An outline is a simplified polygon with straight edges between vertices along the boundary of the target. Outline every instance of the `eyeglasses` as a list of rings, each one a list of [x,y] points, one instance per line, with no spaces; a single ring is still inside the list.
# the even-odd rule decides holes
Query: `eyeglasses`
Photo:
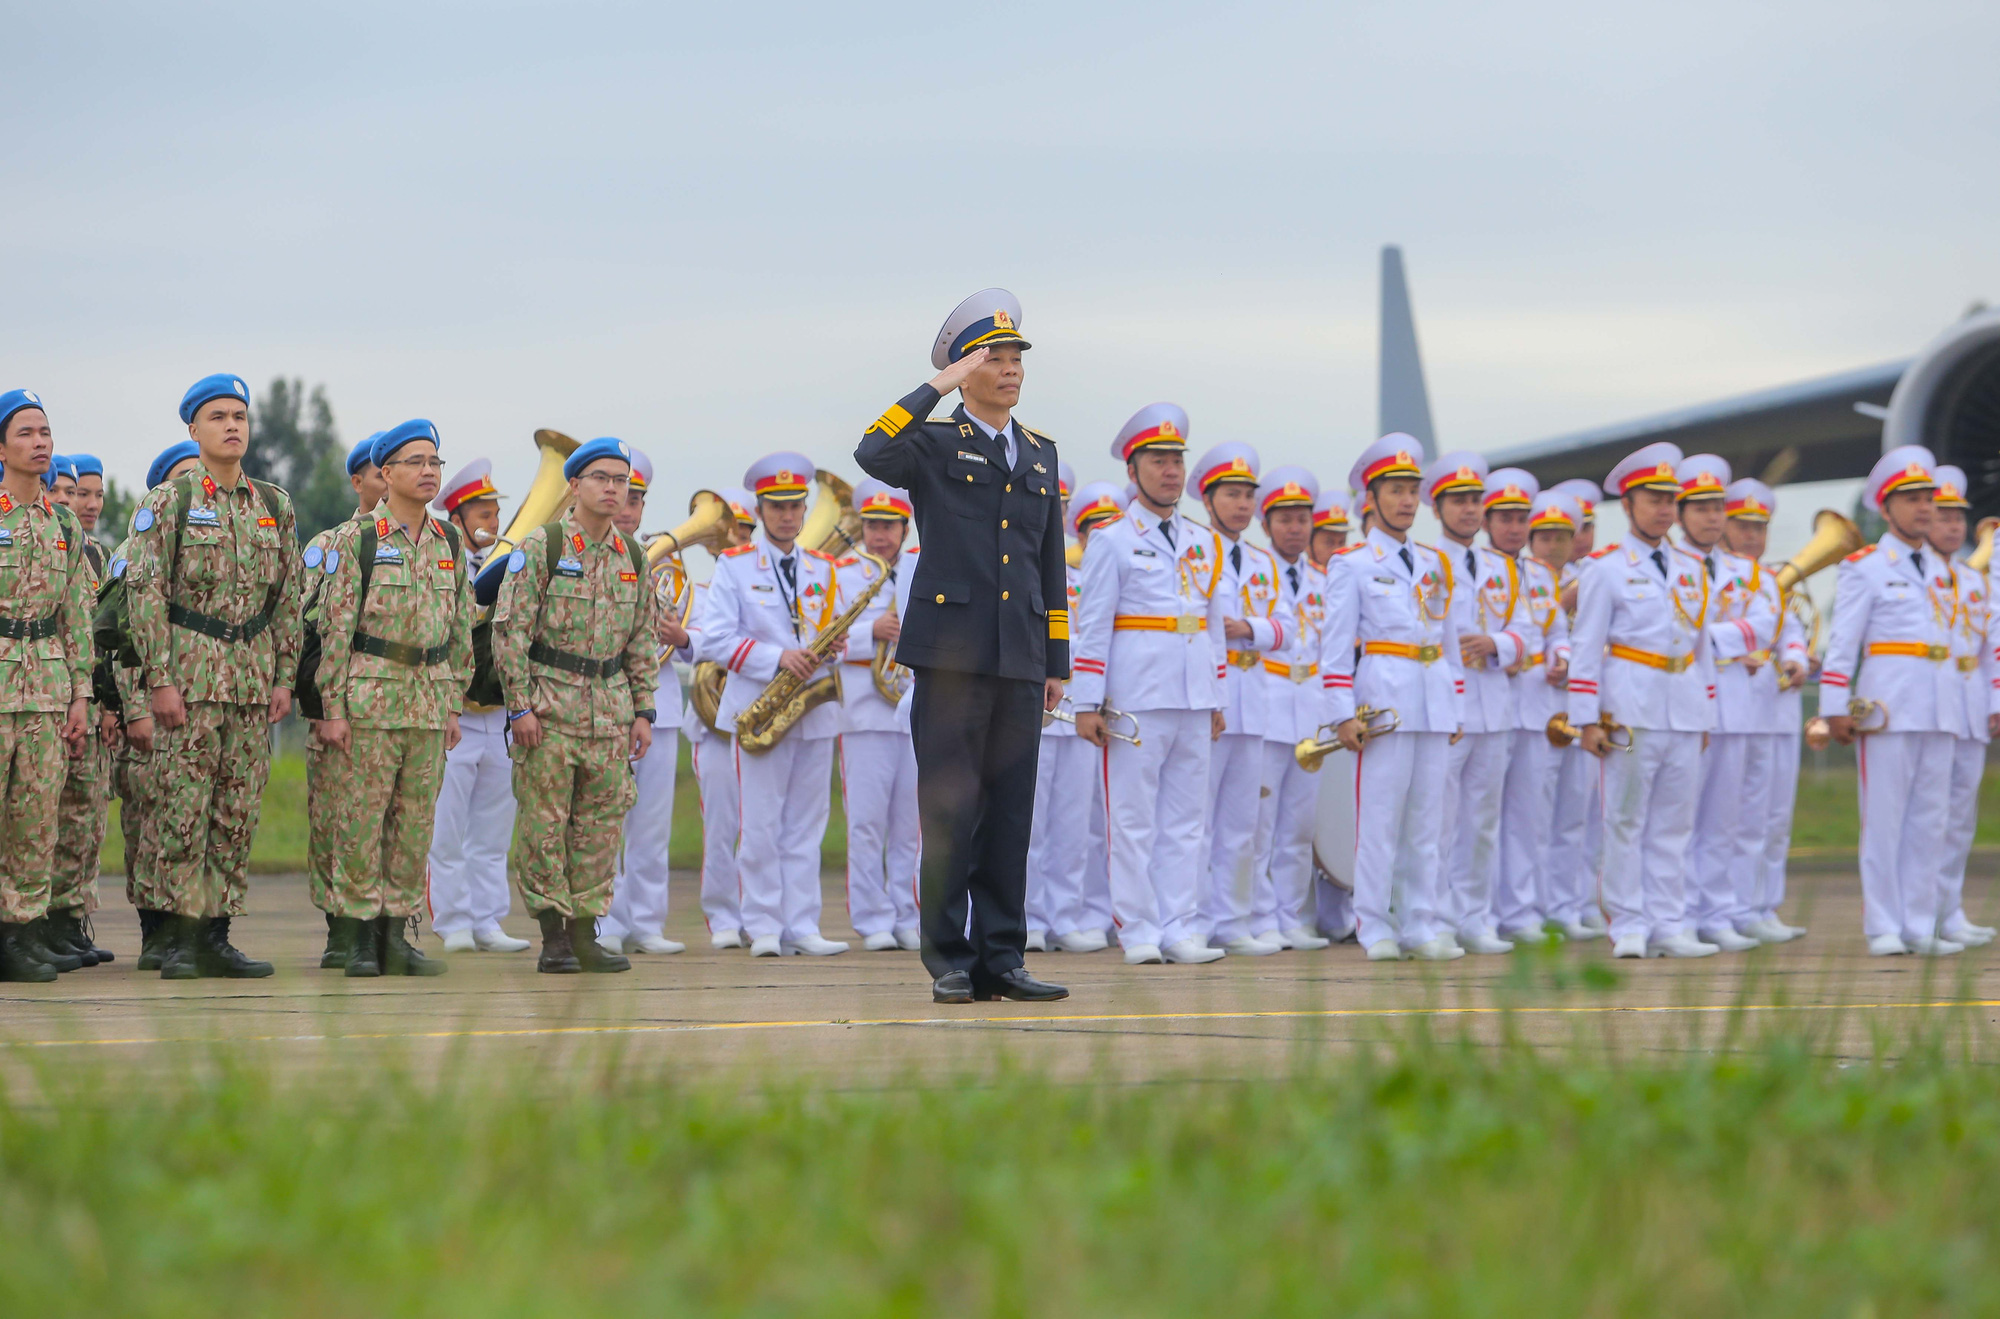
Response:
[[[617,475],[595,472],[590,472],[582,475],[578,480],[598,483],[608,487],[625,487],[629,485],[630,479],[629,475]]]
[[[383,465],[410,466],[422,470],[441,472],[444,465],[441,459],[434,457],[418,457],[416,458],[394,460]]]

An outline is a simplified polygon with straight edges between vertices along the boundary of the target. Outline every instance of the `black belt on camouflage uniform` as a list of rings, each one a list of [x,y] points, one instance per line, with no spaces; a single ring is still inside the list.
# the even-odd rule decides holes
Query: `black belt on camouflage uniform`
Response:
[[[59,632],[59,615],[52,614],[46,617],[34,620],[0,619],[0,637],[21,640],[38,640],[54,636]]]
[[[537,639],[529,646],[528,657],[531,661],[561,670],[586,676],[608,678],[618,673],[622,665],[622,657],[599,660],[556,649]]]
[[[352,640],[352,647],[355,652],[383,658],[402,665],[414,667],[437,665],[449,656],[449,644],[445,643],[425,648],[385,640],[356,631]]]
[[[236,624],[186,608],[178,604],[168,604],[168,619],[174,624],[226,642],[250,641],[269,626],[271,616],[268,608],[240,624]]]

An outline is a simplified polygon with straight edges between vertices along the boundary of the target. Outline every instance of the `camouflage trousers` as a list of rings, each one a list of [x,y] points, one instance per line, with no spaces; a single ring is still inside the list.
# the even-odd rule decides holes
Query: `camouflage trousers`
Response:
[[[314,901],[332,915],[365,919],[384,914],[401,919],[425,911],[427,864],[436,801],[442,781],[446,734],[439,728],[351,728],[351,750],[322,745],[315,754],[315,795],[309,827],[309,847],[318,844],[325,867],[324,889]]]
[[[269,729],[265,704],[188,703],[186,723],[178,729],[156,728],[151,770],[151,815],[156,844],[139,855],[152,864],[140,887],[154,890],[166,909],[183,916],[240,916],[246,912],[248,858],[270,765]]]
[[[127,898],[135,908],[166,911],[170,903],[157,882],[158,864],[152,857],[159,844],[151,795],[154,776],[153,753],[135,749],[127,740],[118,752],[113,769],[113,786],[120,801],[120,823],[125,857]]]
[[[108,827],[111,754],[101,739],[93,706],[82,754],[66,760],[66,774],[59,798],[49,906],[52,910],[82,909],[86,914],[98,908],[97,882],[102,850]]]
[[[512,744],[513,792],[517,805],[514,837],[508,860],[509,877],[521,894],[525,910],[532,913],[553,909],[565,917],[595,918],[608,912],[618,858],[623,820],[637,796],[626,736],[579,737],[544,726],[543,742],[532,751]]]
[[[12,712],[0,714],[0,922],[22,923],[40,918],[47,912],[56,834],[56,812],[68,758],[59,735],[64,714],[48,712]]]

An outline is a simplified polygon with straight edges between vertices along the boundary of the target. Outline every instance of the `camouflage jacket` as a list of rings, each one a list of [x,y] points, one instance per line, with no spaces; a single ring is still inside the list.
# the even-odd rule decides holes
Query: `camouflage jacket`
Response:
[[[624,537],[614,529],[602,542],[591,542],[571,513],[560,522],[565,540],[553,575],[549,570],[546,530],[538,526],[510,556],[495,610],[492,637],[494,662],[510,711],[532,707],[543,721],[575,736],[606,736],[625,733],[636,716],[650,715],[659,664],[653,635],[654,598],[649,582],[635,569]],[[531,649],[551,650],[579,659],[618,662],[610,677],[589,676],[531,656]]]
[[[0,491],[0,628],[22,631],[48,629],[48,636],[0,636],[0,712],[61,712],[75,699],[88,698],[92,651],[89,632],[93,602],[90,569],[82,551],[80,528],[70,511],[57,507],[45,496],[20,506]]]
[[[191,472],[152,490],[134,515],[126,571],[131,633],[147,689],[175,684],[184,701],[265,704],[273,688],[294,683],[301,635],[300,589],[303,569],[298,556],[295,514],[289,497],[277,490],[272,510],[246,477],[224,491],[199,464]],[[228,641],[170,620],[174,607],[229,625],[243,625],[269,608],[269,622],[253,637]],[[185,524],[178,528],[179,552],[175,563],[176,507],[184,491],[188,503]]]
[[[319,565],[325,580],[318,593],[321,664],[317,676],[327,719],[348,719],[358,727],[445,729],[449,715],[457,713],[472,672],[471,622],[475,605],[468,586],[467,570],[440,521],[426,517],[412,535],[392,519],[386,501],[374,511],[375,550],[367,596],[360,601],[360,541],[369,524],[358,519],[338,527]],[[417,663],[355,649],[357,631],[376,642],[428,654]]]

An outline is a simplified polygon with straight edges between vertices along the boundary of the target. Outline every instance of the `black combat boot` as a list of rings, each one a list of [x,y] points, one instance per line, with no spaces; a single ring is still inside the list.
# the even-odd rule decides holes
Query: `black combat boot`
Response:
[[[406,932],[408,922],[406,918],[384,915],[377,918],[378,937],[383,951],[383,969],[386,975],[435,976],[445,974],[448,966],[442,959],[429,958],[407,941]]]
[[[192,980],[200,977],[196,946],[203,930],[202,918],[182,916],[176,913],[162,912],[155,944],[158,952],[160,977],[164,980]]]
[[[343,941],[339,918],[326,912],[327,938],[320,965],[322,969],[337,969],[345,966],[348,958],[348,947]]]
[[[66,973],[80,969],[85,964],[82,958],[68,947],[54,927],[49,917],[45,916],[27,924],[25,929],[41,958],[59,972]]]
[[[632,965],[629,959],[621,953],[609,951],[596,941],[596,919],[592,917],[578,917],[570,921],[570,936],[579,963],[583,971],[590,973],[608,973],[629,971]]]
[[[369,919],[346,917],[330,917],[336,927],[331,936],[338,944],[346,976],[350,978],[373,978],[382,975],[381,961],[374,922]]]
[[[579,973],[582,968],[573,947],[570,926],[558,911],[550,909],[535,913],[543,937],[543,947],[537,963],[537,972],[565,974]]]
[[[115,953],[108,948],[96,944],[94,934],[94,924],[81,907],[74,910],[77,926],[77,941],[82,948],[94,954],[99,965],[107,964],[115,961]]]
[[[89,931],[83,907],[60,909],[51,909],[47,915],[49,943],[53,948],[78,955],[84,968],[112,960],[112,954],[107,950],[96,947]]]
[[[161,965],[161,952],[160,941],[168,919],[167,914],[156,909],[138,908],[138,914],[142,936],[142,947],[135,966],[139,971],[158,971]]]
[[[208,977],[237,978],[263,978],[274,974],[272,963],[250,959],[229,942],[230,916],[200,918],[199,937],[197,950],[199,974]]]
[[[27,983],[46,983],[57,979],[57,970],[41,957],[28,923],[0,923],[0,981]]]

